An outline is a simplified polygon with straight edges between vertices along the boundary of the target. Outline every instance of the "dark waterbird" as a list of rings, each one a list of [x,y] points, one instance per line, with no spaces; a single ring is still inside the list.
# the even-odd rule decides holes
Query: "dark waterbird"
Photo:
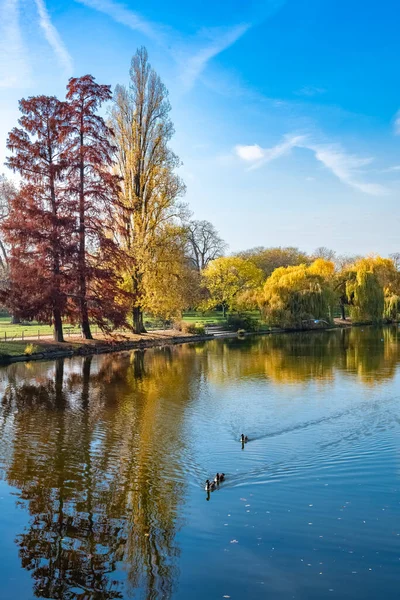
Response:
[[[214,481],[217,485],[221,482],[225,480],[225,473],[217,473],[214,479]]]
[[[206,480],[205,491],[209,492],[215,490],[216,486],[216,485],[215,481],[210,482],[210,480],[208,479]]]

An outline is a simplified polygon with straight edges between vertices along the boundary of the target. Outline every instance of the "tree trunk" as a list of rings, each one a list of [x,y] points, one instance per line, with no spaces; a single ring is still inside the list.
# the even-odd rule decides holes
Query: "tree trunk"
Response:
[[[52,237],[53,267],[53,287],[52,291],[53,301],[54,337],[56,342],[64,342],[62,319],[62,312],[60,308],[60,295],[60,245],[58,237],[58,233],[56,228],[57,218],[57,213],[56,198],[53,172],[51,171],[50,187],[53,223]]]
[[[143,322],[143,313],[140,307],[135,306],[133,309],[133,325],[134,333],[139,334],[146,333],[146,331]]]
[[[342,320],[346,320],[345,307],[344,303],[342,302],[341,301],[340,306],[341,316]]]
[[[79,206],[79,256],[78,260],[79,270],[80,314],[81,312],[81,328],[83,339],[93,339],[90,328],[87,303],[86,269],[85,233],[85,208],[84,185],[84,174],[83,149],[83,145],[84,141],[83,136],[83,123],[81,129],[80,141],[81,157],[79,169],[80,173]]]
[[[141,281],[142,279],[141,275],[136,265],[134,271],[132,274],[132,279],[133,293],[135,300],[135,305],[132,312],[133,320],[133,327],[134,333],[139,334],[146,333],[146,331],[143,322],[143,311],[140,305],[140,301],[142,297]]]
[[[58,307],[53,308],[54,328],[54,340],[57,342],[64,342],[63,331],[61,313]]]
[[[13,315],[11,317],[11,324],[20,324],[21,322],[21,320],[19,316]]]

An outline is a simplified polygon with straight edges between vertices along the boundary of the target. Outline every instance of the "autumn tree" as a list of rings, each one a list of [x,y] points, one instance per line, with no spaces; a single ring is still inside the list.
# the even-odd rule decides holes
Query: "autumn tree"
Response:
[[[144,275],[144,282],[146,291],[144,309],[148,312],[165,320],[181,317],[183,310],[197,305],[200,300],[200,275],[197,270],[193,269],[186,255],[186,229],[180,226],[171,224],[163,228],[153,247],[153,258]]]
[[[235,256],[221,257],[210,262],[203,272],[202,275],[204,285],[208,291],[209,297],[205,303],[206,307],[211,309],[221,305],[224,317],[226,309],[236,309],[241,303],[241,295],[246,294],[250,291],[258,289],[261,285],[263,278],[263,273],[251,261]]]
[[[348,305],[351,318],[356,321],[377,322],[381,321],[384,317],[391,320],[396,320],[400,306],[400,277],[393,260],[389,258],[383,258],[377,255],[371,255],[355,261],[353,265],[339,273],[339,279],[344,295],[345,301]]]
[[[269,277],[275,269],[281,267],[294,266],[302,264],[310,264],[311,260],[307,254],[294,247],[273,247],[269,248],[259,247],[240,252],[237,256],[250,260],[259,268],[263,271],[265,277]]]
[[[193,220],[186,223],[187,239],[187,253],[191,263],[195,269],[200,272],[206,268],[211,261],[222,256],[227,248],[227,244],[223,240],[214,226],[211,222],[204,220]]]
[[[143,46],[134,55],[131,63],[129,88],[120,85],[116,87],[113,107],[111,111],[111,126],[115,134],[117,166],[117,173],[122,179],[118,210],[115,215],[116,230],[119,242],[129,257],[129,269],[127,273],[133,298],[133,325],[136,333],[144,333],[143,312],[146,302],[146,291],[145,273],[152,268],[154,257],[154,248],[163,236],[163,228],[179,214],[178,198],[184,193],[185,187],[175,172],[180,163],[178,158],[168,146],[174,130],[169,114],[171,109],[166,88],[157,74],[149,64],[147,50]]]
[[[20,175],[22,180],[19,192],[11,200],[9,214],[2,225],[6,240],[10,245],[10,285],[7,291],[7,303],[19,316],[34,317],[53,323],[55,341],[63,342],[62,317],[66,310],[71,273],[71,264],[74,251],[74,221],[70,198],[65,185],[69,133],[67,105],[54,97],[38,96],[20,100],[20,109],[22,116],[19,121],[20,128],[14,128],[9,134],[7,146],[12,153],[5,164]]]
[[[273,325],[300,329],[305,327],[309,321],[322,319],[330,322],[334,298],[330,284],[334,270],[334,266],[332,262],[319,259],[309,266],[303,264],[296,266],[281,267],[275,270],[265,283],[260,302],[268,322]]]
[[[393,262],[396,270],[399,271],[400,269],[400,252],[397,252],[390,254],[389,257]]]
[[[313,261],[314,260],[321,259],[334,262],[336,257],[336,252],[324,246],[323,246],[316,248],[312,254]]]
[[[364,265],[361,265],[353,271],[353,277],[349,278],[346,284],[346,293],[349,300],[349,309],[351,318],[355,322],[367,322],[378,323],[383,319],[384,305],[384,294],[383,289],[376,274],[375,274]]]
[[[92,339],[89,320],[89,307],[94,305],[99,294],[94,292],[105,288],[110,282],[111,270],[103,268],[104,260],[103,254],[107,245],[111,244],[112,237],[107,232],[106,224],[118,191],[118,177],[112,174],[113,156],[112,133],[102,117],[97,114],[101,105],[112,97],[110,86],[97,84],[93,75],[86,75],[79,78],[70,78],[67,88],[67,100],[69,107],[69,158],[70,166],[68,176],[70,192],[76,201],[78,238],[77,251],[77,267],[78,301],[82,334],[87,339]]]

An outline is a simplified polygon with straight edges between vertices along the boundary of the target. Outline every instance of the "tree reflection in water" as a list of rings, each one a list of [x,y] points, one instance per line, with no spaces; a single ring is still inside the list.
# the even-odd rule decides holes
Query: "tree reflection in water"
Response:
[[[35,596],[51,598],[120,598],[124,596],[124,586],[137,589],[143,598],[170,598],[177,575],[176,557],[180,554],[174,540],[179,523],[178,507],[182,500],[184,474],[180,472],[185,448],[180,433],[185,401],[189,396],[194,370],[188,370],[186,399],[183,393],[186,381],[168,349],[152,353],[148,369],[151,375],[146,374],[144,351],[123,357],[114,355],[94,360],[102,364],[94,373],[92,357],[83,358],[80,374],[76,370],[76,364],[57,360],[53,377],[44,378],[40,372],[28,382],[7,385],[3,400],[3,418],[14,417],[14,434],[12,454],[6,475],[8,482],[19,489],[18,502],[27,507],[30,515],[29,526],[17,539],[22,566],[32,573]],[[161,402],[162,397],[171,404],[167,420]]]
[[[201,381],[205,379],[216,385],[261,375],[275,384],[293,383],[300,385],[311,380],[330,383],[338,370],[356,378],[364,385],[376,385],[394,376],[399,360],[398,330],[394,327],[382,329],[355,329],[323,333],[278,335],[223,341],[82,359],[59,360],[54,363],[16,364],[0,371],[0,391],[3,395],[0,417],[2,476],[18,490],[18,502],[29,511],[29,525],[16,539],[22,566],[32,574],[35,596],[40,597],[70,599],[103,599],[121,598],[131,594],[146,599],[171,598],[178,578],[179,549],[176,542],[185,496],[188,464],[193,463],[184,425],[186,411],[198,394]]]

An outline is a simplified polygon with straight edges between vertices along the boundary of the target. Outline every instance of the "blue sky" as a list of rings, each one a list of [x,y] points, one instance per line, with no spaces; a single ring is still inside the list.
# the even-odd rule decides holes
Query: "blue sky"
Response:
[[[186,199],[196,218],[212,220],[233,251],[259,245],[293,245],[309,251],[324,244],[343,254],[375,252],[385,255],[399,250],[400,134],[400,90],[398,82],[400,4],[394,0],[292,0],[214,1],[108,0],[0,0],[0,161],[4,162],[6,135],[18,118],[18,98],[41,93],[63,95],[67,78],[91,72],[100,83],[127,83],[130,59],[138,46],[146,44],[153,65],[169,88],[176,133],[171,144],[183,162],[180,173],[187,185]]]

